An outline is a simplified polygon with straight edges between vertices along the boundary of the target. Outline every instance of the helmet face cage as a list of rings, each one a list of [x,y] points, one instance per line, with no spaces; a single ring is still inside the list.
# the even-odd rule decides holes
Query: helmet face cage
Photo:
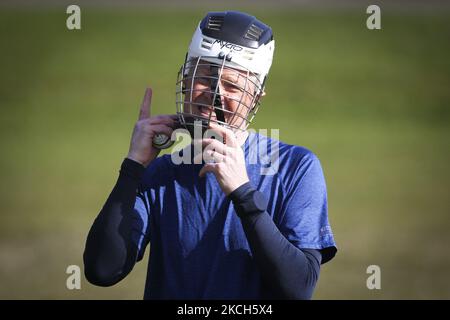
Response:
[[[235,64],[230,65],[225,57],[221,58],[202,56],[186,59],[179,71],[176,84],[176,107],[179,118],[180,124],[192,133],[193,126],[199,124],[206,129],[212,121],[235,131],[245,131],[252,121],[259,107],[259,100],[263,91],[263,85],[260,81],[258,75],[252,72],[247,68]]]

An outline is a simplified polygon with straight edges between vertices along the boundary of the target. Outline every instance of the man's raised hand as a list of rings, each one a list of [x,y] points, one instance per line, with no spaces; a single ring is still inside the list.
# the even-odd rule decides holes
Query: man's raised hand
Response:
[[[176,124],[176,115],[165,115],[151,116],[151,109],[152,89],[148,87],[145,92],[144,98],[140,108],[139,117],[136,123],[132,134],[129,151],[127,158],[138,162],[145,166],[145,167],[158,156],[160,150],[154,147],[152,143],[154,135],[162,133],[170,137]]]

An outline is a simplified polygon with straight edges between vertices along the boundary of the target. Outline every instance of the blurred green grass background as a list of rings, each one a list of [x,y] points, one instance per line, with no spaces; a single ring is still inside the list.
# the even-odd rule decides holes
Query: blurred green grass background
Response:
[[[363,7],[359,10],[315,10],[303,9],[246,10],[272,26],[276,41],[275,59],[267,86],[267,93],[256,119],[254,128],[280,128],[280,140],[310,148],[321,158],[328,186],[330,219],[340,250],[334,260],[323,267],[315,298],[334,299],[450,298],[449,215],[450,211],[449,190],[450,46],[449,12],[421,14],[382,11],[382,31],[369,31],[365,26],[366,13]],[[148,257],[137,265],[130,276],[112,288],[97,288],[82,280],[82,290],[66,290],[67,265],[81,265],[85,239],[89,228],[115,182],[120,164],[128,149],[129,140],[145,87],[153,86],[153,113],[173,113],[175,78],[196,25],[208,9],[82,9],[82,31],[68,31],[65,26],[65,9],[2,9],[0,13],[0,139],[2,154],[0,161],[0,298],[48,298],[65,299],[142,298]],[[382,290],[366,289],[366,268],[373,264],[381,266]]]

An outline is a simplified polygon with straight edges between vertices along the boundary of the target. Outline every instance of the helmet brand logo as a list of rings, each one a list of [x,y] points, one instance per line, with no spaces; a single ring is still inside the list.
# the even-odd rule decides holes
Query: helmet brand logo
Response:
[[[243,47],[236,45],[232,43],[220,40],[215,40],[213,44],[219,43],[221,49],[225,48],[224,47],[231,50],[232,51],[239,51],[243,50]]]

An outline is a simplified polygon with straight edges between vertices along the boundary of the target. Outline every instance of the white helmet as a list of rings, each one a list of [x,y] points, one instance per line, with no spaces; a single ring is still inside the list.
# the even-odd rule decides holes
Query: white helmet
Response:
[[[272,62],[275,42],[274,42],[271,28],[259,21],[255,17],[239,12],[230,11],[228,12],[210,12],[206,16],[199,24],[194,34],[188,50],[187,59],[203,56],[204,60],[221,64],[224,56],[227,61],[225,65],[238,69],[245,68],[258,75],[260,81],[262,84],[270,69]]]
[[[195,120],[201,120],[202,127],[207,127],[211,120],[234,130],[245,130],[252,120],[259,106],[259,100],[264,90],[265,81],[272,63],[274,48],[274,42],[271,28],[254,17],[241,12],[231,11],[224,12],[209,12],[200,22],[193,36],[184,62],[178,74],[176,98],[177,112],[181,125],[191,131]],[[223,98],[218,83],[225,80],[221,79],[224,69],[238,70],[245,80],[245,84],[240,87],[242,94],[241,99],[233,99],[240,104],[237,109],[233,112],[224,107],[222,102]],[[194,101],[192,97],[200,91],[210,95],[212,99],[209,103]],[[203,90],[193,89],[194,82],[202,78],[208,78],[208,86]],[[208,115],[199,115],[192,110],[200,106],[212,111]],[[211,70],[207,77],[198,73],[199,66],[208,66]],[[244,93],[250,98],[243,102]],[[212,118],[213,110],[216,116]]]

